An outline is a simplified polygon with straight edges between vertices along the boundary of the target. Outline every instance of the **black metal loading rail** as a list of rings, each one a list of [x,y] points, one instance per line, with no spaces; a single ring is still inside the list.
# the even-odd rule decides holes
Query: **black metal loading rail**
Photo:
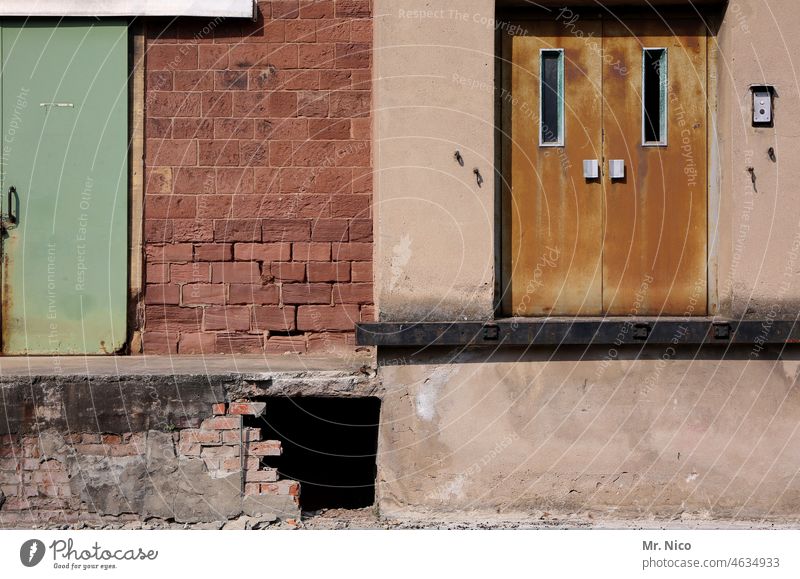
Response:
[[[495,347],[500,346],[635,345],[733,345],[737,344],[758,345],[800,343],[800,323],[796,320],[732,320],[705,318],[627,318],[581,319],[509,319],[481,322],[365,323],[356,325],[356,340],[358,345],[387,346],[480,346]]]

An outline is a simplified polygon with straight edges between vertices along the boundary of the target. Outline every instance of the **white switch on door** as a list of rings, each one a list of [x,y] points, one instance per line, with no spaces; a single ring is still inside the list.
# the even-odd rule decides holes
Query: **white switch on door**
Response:
[[[599,178],[599,163],[597,159],[590,160],[583,160],[583,174],[584,178],[589,179],[595,179]]]
[[[609,175],[611,179],[625,179],[625,165],[624,160],[609,160]]]

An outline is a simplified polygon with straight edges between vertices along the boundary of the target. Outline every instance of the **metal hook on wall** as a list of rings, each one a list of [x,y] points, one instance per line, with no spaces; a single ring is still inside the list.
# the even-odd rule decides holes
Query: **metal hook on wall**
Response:
[[[478,168],[474,168],[473,172],[476,176],[476,178],[477,184],[479,188],[481,187],[484,180]]]

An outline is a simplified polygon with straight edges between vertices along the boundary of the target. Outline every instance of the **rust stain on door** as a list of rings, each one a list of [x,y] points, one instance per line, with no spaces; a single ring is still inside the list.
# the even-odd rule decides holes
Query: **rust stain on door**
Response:
[[[511,280],[509,313],[518,316],[543,315],[596,315],[602,313],[602,239],[603,199],[600,180],[584,180],[582,160],[601,158],[601,62],[597,55],[586,49],[586,41],[571,34],[558,22],[526,23],[527,34],[506,39],[507,74],[510,78],[510,94],[503,94],[503,117],[511,124],[505,147],[510,159],[509,203],[506,209],[510,230],[508,237],[510,253],[506,260],[507,278]],[[540,146],[541,53],[543,49],[563,49],[563,146]],[[587,21],[583,32],[600,36],[600,21]]]
[[[604,155],[607,160],[623,159],[626,166],[625,179],[604,180],[606,216],[603,274],[603,311],[612,315],[704,315],[707,310],[707,166],[706,49],[705,32],[701,24],[693,21],[646,21],[604,22],[604,51],[606,55],[604,71]],[[665,146],[644,146],[642,124],[643,48],[667,49],[666,85],[667,139]],[[625,62],[624,70],[607,63]]]

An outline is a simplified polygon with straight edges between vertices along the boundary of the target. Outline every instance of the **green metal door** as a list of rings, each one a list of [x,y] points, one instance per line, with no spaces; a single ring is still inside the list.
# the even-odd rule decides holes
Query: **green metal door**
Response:
[[[118,21],[56,20],[0,20],[2,158],[0,179],[4,230],[2,242],[2,350],[4,354],[93,354],[112,353],[124,345],[126,334],[127,257],[128,107],[128,46],[127,23]]]

